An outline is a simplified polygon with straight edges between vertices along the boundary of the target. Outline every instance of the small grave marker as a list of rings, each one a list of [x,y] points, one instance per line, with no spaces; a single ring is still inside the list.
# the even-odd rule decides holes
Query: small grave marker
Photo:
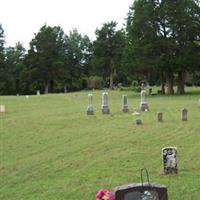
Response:
[[[159,122],[163,122],[163,113],[162,112],[158,112],[157,115],[157,121]]]
[[[188,110],[184,108],[184,109],[181,110],[181,117],[182,121],[187,121],[187,116]]]
[[[0,105],[0,113],[5,113],[5,105]]]

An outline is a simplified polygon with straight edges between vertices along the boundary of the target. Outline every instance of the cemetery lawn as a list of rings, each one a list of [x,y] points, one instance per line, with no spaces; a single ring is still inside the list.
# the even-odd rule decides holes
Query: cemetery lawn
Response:
[[[143,125],[137,127],[134,123],[134,117],[131,113],[134,108],[139,108],[140,98],[139,94],[131,91],[109,91],[109,104],[112,115],[102,115],[100,110],[101,104],[101,95],[102,91],[87,91],[63,94],[55,94],[36,96],[30,96],[28,100],[23,96],[8,96],[0,97],[0,104],[6,105],[6,113],[0,115],[0,200],[93,200],[97,191],[102,188],[113,188],[117,186],[133,182],[140,182],[140,168],[148,168],[151,182],[163,184],[167,186],[170,200],[200,200],[200,108],[198,108],[198,99],[200,99],[200,88],[187,88],[188,94],[181,96],[164,96],[160,95],[148,97],[150,111],[141,114]],[[177,146],[179,165],[178,163],[179,174],[164,176],[162,170],[161,149],[168,146]],[[89,92],[93,92],[94,116],[86,116],[87,96]],[[122,94],[128,94],[129,113],[120,112]],[[184,107],[188,109],[188,122],[181,122],[180,111]],[[163,113],[164,122],[160,123],[156,122],[156,114],[159,110]]]

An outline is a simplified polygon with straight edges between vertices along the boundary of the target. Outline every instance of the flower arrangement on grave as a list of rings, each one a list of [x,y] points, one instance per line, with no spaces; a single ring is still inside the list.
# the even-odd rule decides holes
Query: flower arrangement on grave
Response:
[[[111,190],[106,189],[102,189],[98,191],[96,195],[96,200],[115,200],[114,196]]]

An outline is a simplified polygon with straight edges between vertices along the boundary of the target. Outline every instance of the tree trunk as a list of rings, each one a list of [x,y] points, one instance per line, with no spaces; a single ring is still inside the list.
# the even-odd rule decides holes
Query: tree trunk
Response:
[[[48,94],[49,90],[49,86],[50,84],[48,80],[46,83],[45,81],[45,92],[43,93]]]
[[[167,93],[171,95],[172,94],[174,94],[173,85],[173,80],[174,76],[173,78],[173,72],[168,72],[166,75],[167,81],[167,85],[168,85],[167,89]]]
[[[161,77],[160,75],[161,79],[161,88],[162,94],[165,94],[165,87],[164,74],[165,73],[161,72]]]
[[[185,94],[185,86],[186,72],[183,70],[179,71],[178,72],[178,80],[177,93],[181,95]]]
[[[113,74],[111,70],[110,77],[110,89],[113,89]]]
[[[64,93],[67,93],[67,85],[65,83],[64,88]]]

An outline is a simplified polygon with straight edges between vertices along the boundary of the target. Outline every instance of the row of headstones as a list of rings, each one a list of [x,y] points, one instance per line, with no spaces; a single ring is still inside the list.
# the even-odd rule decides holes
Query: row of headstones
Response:
[[[108,103],[108,94],[109,93],[106,92],[102,93],[102,104],[101,106],[102,114],[110,114],[110,111]],[[148,105],[146,98],[146,94],[144,90],[143,91],[142,93],[141,91],[141,100],[140,107],[142,111],[146,111],[149,110]],[[93,105],[93,96],[92,94],[88,94],[88,102],[87,111],[87,115],[92,115],[94,114]],[[122,98],[122,112],[127,112],[129,111],[128,106],[128,104],[127,95],[123,95]]]
[[[103,93],[102,94],[102,103],[101,108],[102,114],[109,114],[110,112],[109,106],[108,103],[108,94],[109,93],[105,92]],[[92,115],[94,114],[93,105],[93,96],[92,94],[88,94],[88,102],[87,111],[87,115]],[[141,92],[141,100],[140,107],[142,111],[146,111],[149,110],[148,104],[145,96]],[[129,112],[128,105],[127,95],[123,95],[122,98],[122,109],[121,107],[122,112]],[[182,121],[187,121],[187,116],[188,110],[184,108],[184,109],[181,110],[181,117]],[[141,113],[135,112],[132,114],[136,116],[136,124],[141,124],[141,119],[139,119],[140,114]],[[157,120],[158,122],[162,122],[163,120],[163,114],[164,113],[161,112],[157,113]],[[199,101],[199,107],[200,105],[200,99]]]

